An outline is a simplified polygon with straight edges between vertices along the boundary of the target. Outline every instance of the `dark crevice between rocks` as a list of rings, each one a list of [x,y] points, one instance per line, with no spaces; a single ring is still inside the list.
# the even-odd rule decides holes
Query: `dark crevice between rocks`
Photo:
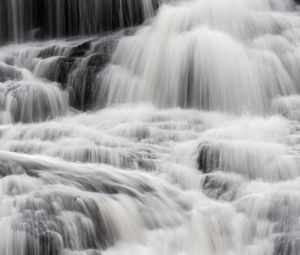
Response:
[[[220,153],[219,149],[212,145],[206,144],[199,146],[199,154],[197,160],[198,165],[198,169],[205,174],[206,174],[218,169],[220,166]]]
[[[41,78],[45,78],[51,81],[60,83],[64,89],[68,90],[69,96],[69,105],[81,111],[92,110],[100,84],[95,84],[97,76],[105,67],[109,62],[117,42],[124,32],[106,36],[100,39],[90,40],[81,43],[68,48],[62,49],[55,46],[52,46],[42,50],[39,54],[39,58],[46,59],[52,57],[58,57],[50,63],[47,71],[43,73]]]

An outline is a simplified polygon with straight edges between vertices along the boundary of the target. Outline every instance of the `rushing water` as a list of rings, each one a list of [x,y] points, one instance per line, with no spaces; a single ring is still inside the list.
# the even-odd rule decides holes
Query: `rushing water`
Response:
[[[295,2],[288,0],[179,0],[160,1],[144,0],[0,0],[0,40],[3,45],[0,51],[0,255],[287,255],[300,255],[300,12]]]
[[[154,15],[160,0],[1,0],[0,5],[0,35],[2,40],[9,40],[22,41],[28,39],[66,36],[67,35],[87,35],[124,27],[139,24],[144,20]]]

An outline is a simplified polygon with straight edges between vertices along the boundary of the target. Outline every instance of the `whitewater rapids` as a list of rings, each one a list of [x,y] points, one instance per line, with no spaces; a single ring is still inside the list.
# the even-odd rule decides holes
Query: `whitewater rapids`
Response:
[[[300,211],[298,142],[300,138],[300,125],[278,116],[268,117],[237,117],[223,114],[203,112],[196,110],[160,110],[150,105],[122,106],[91,113],[83,113],[37,124],[3,125],[0,130],[1,136],[0,154],[1,219],[0,224],[4,234],[0,239],[0,254],[99,254],[131,254],[135,253],[152,254],[297,254],[299,250],[297,240],[300,224],[298,219]],[[205,152],[208,162],[212,158],[216,171],[209,171],[210,165],[202,163]],[[199,161],[206,171],[199,171]],[[214,154],[210,147],[215,148],[220,154]],[[207,146],[207,151],[199,146]]]
[[[85,9],[78,9],[82,1],[44,1],[42,7],[50,5],[51,17],[58,17],[54,23],[45,25],[45,40],[17,43],[34,37],[25,37],[35,29],[34,0],[15,2],[0,2],[8,8],[0,10],[0,20],[9,20],[8,24],[0,24],[3,42],[12,41],[0,49],[0,255],[294,255],[300,255],[300,15],[298,6],[291,0],[225,0],[137,1],[132,5],[127,1],[117,7],[130,13],[125,26],[126,14],[119,11],[120,29],[104,34],[100,24],[105,17],[95,17],[99,2],[91,0]],[[134,27],[137,13],[141,14],[144,24]],[[72,15],[72,10],[87,19],[85,24]],[[26,9],[30,14],[30,22],[20,26],[26,18]],[[59,20],[59,13],[67,12],[71,15]],[[75,34],[80,36],[69,38],[56,38]]]

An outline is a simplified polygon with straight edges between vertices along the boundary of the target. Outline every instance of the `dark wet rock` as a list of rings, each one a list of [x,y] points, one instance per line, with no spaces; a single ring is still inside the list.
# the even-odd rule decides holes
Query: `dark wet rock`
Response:
[[[60,83],[62,88],[66,90],[69,94],[69,104],[73,107],[79,110],[89,110],[93,108],[95,103],[100,84],[97,78],[99,74],[106,66],[109,62],[117,42],[123,33],[120,32],[107,35],[103,35],[96,39],[89,40],[75,45],[66,41],[66,46],[53,45],[45,48],[41,48],[37,56],[37,62],[35,69],[38,77],[47,79],[47,80]],[[13,69],[11,66],[5,65],[5,67]],[[1,71],[0,73],[0,82],[1,80]],[[3,74],[9,73],[8,71]]]
[[[207,144],[205,144],[199,146],[199,155],[197,161],[199,170],[200,170],[205,174],[217,169],[218,170],[220,158],[219,160],[220,154],[219,150],[215,146]]]
[[[89,67],[93,67],[96,68],[96,72],[98,69],[98,71],[102,69],[108,62],[110,59],[110,55],[105,52],[101,53],[96,53],[89,56],[87,60],[87,64],[85,64]]]
[[[110,56],[113,54],[115,47],[116,47],[119,40],[124,34],[125,32],[123,31],[122,33],[118,33],[105,37],[104,39],[94,43],[94,52],[101,54],[104,54]]]
[[[96,97],[96,93],[98,89],[98,84],[94,84],[98,74],[101,72],[110,60],[113,50],[120,35],[118,34],[114,34],[92,41],[87,41],[77,45],[73,46],[69,49],[65,50],[65,57],[59,57],[49,65],[49,69],[46,73],[42,75],[44,78],[64,84],[64,87],[67,87],[69,93],[70,105],[75,108],[81,110],[87,110],[92,108]],[[48,49],[45,49],[43,53],[39,53],[41,57],[46,58],[57,54],[55,46]]]
[[[204,176],[204,178],[202,182],[202,188],[205,194],[209,197],[215,199],[219,199],[223,200],[230,201],[234,200],[234,198],[239,187],[241,182],[241,180],[221,174],[215,174],[211,173],[213,174],[208,174]]]
[[[102,54],[96,53],[88,57],[78,64],[77,68],[74,69],[70,75],[68,84],[70,91],[70,102],[71,106],[81,110],[85,110],[90,109],[93,105],[95,98],[95,88],[94,83],[98,73],[103,69],[110,59],[110,56],[106,54]]]
[[[90,48],[91,47],[91,43],[92,42],[89,41],[85,42],[75,46],[76,47],[71,48],[70,53],[69,51],[68,57],[71,58],[83,57]]]
[[[72,68],[74,61],[72,59],[64,57],[60,57],[51,63],[48,69],[48,71],[42,76],[45,78],[52,81],[61,83],[64,87],[67,82],[70,71]]]
[[[63,246],[62,241],[60,235],[54,232],[49,231],[45,231],[39,235],[39,254],[42,255],[59,255],[63,254]],[[28,253],[31,254],[33,253]]]
[[[152,171],[156,169],[156,166],[153,160],[145,159],[141,159],[143,158],[136,160],[138,168],[141,169],[148,171]]]

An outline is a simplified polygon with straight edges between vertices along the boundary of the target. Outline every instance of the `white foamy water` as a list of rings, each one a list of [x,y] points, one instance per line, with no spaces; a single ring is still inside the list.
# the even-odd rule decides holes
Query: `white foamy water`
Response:
[[[163,6],[150,26],[145,27],[133,36],[126,37],[121,40],[112,58],[112,63],[107,67],[99,78],[101,85],[99,92],[99,102],[109,105],[116,103],[139,102],[150,101],[161,107],[172,107],[177,106],[236,112],[240,112],[249,110],[259,112],[271,111],[273,100],[280,96],[288,96],[296,94],[299,90],[299,33],[300,19],[291,1],[263,0],[224,0],[220,1],[212,0],[198,0],[196,1],[185,1],[171,5]]]
[[[0,255],[222,255],[300,255],[300,95],[300,18],[297,5],[293,1],[273,0],[186,0],[163,2],[155,17],[147,19],[142,26],[101,35],[2,46],[0,50],[0,227]],[[150,17],[154,15],[153,2],[142,1]],[[87,9],[81,12],[87,16]]]

